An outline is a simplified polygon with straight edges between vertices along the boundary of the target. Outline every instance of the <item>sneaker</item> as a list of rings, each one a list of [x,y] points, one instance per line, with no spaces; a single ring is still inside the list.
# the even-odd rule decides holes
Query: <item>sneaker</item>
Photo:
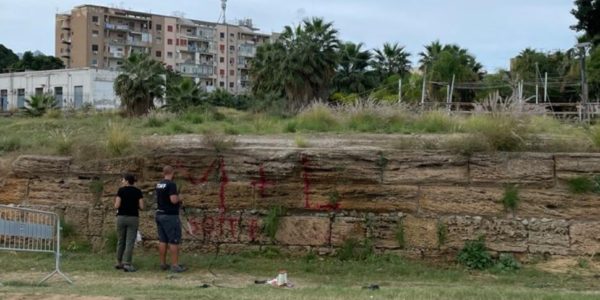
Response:
[[[172,265],[170,271],[175,273],[179,273],[184,272],[188,269],[181,265],[174,265],[173,267]]]
[[[162,271],[166,271],[169,270],[170,266],[166,264],[162,264],[161,263],[160,268]]]
[[[126,264],[127,265],[123,265],[123,268],[124,272],[135,272],[136,270],[132,265]]]
[[[123,264],[118,263],[114,265],[114,268],[118,270],[124,269],[123,268]]]

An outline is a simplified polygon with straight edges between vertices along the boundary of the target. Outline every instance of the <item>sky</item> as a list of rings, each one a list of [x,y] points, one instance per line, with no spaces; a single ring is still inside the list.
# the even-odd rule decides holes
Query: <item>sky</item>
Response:
[[[437,39],[444,43],[453,43],[469,50],[484,66],[491,73],[500,68],[508,68],[510,59],[527,47],[543,51],[549,51],[571,48],[576,42],[576,33],[568,27],[577,22],[570,12],[573,7],[573,0],[296,0],[292,1],[274,0],[227,0],[227,19],[229,23],[237,19],[252,18],[255,26],[266,32],[279,32],[286,25],[298,24],[303,18],[317,16],[333,23],[340,33],[340,38],[345,41],[362,42],[367,49],[379,48],[385,42],[397,42],[409,51],[413,62],[418,61],[418,53],[423,50],[423,46]],[[69,11],[72,7],[83,4],[93,4],[168,15],[183,11],[186,18],[210,21],[217,21],[220,14],[220,0],[149,0],[99,1],[89,0],[85,2],[70,0],[0,0],[0,43],[16,52],[39,50],[46,54],[54,55],[54,17],[57,12]]]

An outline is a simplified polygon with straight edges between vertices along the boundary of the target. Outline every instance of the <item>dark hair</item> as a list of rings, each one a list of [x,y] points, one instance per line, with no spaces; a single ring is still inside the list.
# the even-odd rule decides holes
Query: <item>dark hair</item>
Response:
[[[123,179],[127,181],[128,183],[132,185],[133,184],[137,181],[135,177],[135,175],[129,173],[125,173],[124,175],[123,173]]]

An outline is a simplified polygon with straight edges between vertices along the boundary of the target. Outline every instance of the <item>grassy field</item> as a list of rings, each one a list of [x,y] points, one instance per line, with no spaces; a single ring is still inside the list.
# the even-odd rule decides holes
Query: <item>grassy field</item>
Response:
[[[590,265],[578,266],[576,260],[562,265],[560,274],[544,272],[541,265],[527,265],[521,270],[508,272],[494,271],[471,271],[451,263],[428,263],[412,261],[395,256],[377,256],[360,262],[310,256],[293,258],[281,255],[273,257],[258,253],[219,256],[184,253],[183,263],[190,267],[189,272],[174,275],[159,270],[155,253],[137,251],[134,264],[140,269],[135,273],[125,273],[112,269],[112,254],[68,253],[64,256],[63,270],[74,279],[75,283],[72,287],[56,278],[41,287],[34,284],[51,269],[53,261],[48,255],[5,253],[0,254],[0,264],[2,268],[0,275],[0,299],[62,299],[66,298],[87,299],[270,299],[503,299],[600,299],[600,283],[594,276],[595,271]],[[255,279],[270,279],[282,268],[287,270],[289,279],[296,286],[285,289],[253,284]],[[361,288],[370,284],[379,284],[380,290],[373,291]],[[202,284],[209,284],[209,288],[202,288]],[[110,298],[96,298],[103,295]]]
[[[421,113],[411,112],[401,106],[389,105],[376,105],[329,107],[318,103],[292,116],[283,116],[279,114],[268,114],[222,108],[198,108],[179,114],[156,111],[139,118],[123,118],[116,112],[75,112],[65,113],[51,111],[41,118],[13,117],[0,119],[0,156],[18,153],[62,155],[71,155],[78,159],[85,160],[95,158],[115,157],[138,153],[145,146],[138,143],[143,136],[185,134],[212,134],[223,135],[256,134],[262,135],[277,134],[288,134],[295,138],[298,147],[309,147],[311,134],[324,132],[350,134],[357,133],[444,134],[462,133],[463,137],[443,146],[460,153],[468,153],[486,151],[562,151],[595,152],[600,150],[600,125],[585,126],[563,122],[549,117],[502,114],[479,115],[470,117],[451,116],[444,112],[436,111]],[[429,144],[408,145],[398,143],[398,148],[432,148]],[[551,135],[554,139],[552,143],[539,146],[538,139]]]

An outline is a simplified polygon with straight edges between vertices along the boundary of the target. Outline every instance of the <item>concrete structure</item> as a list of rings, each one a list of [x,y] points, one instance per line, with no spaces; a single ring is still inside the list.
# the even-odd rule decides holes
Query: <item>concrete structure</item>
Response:
[[[255,55],[257,45],[267,42],[276,35],[259,33],[249,19],[241,21],[236,25],[216,23],[171,16],[167,16],[92,5],[84,5],[73,8],[71,12],[56,15],[55,39],[55,55],[63,60],[67,67],[93,67],[116,70],[131,53],[138,52],[148,53],[155,59],[162,61],[169,67],[180,72],[182,75],[192,77],[208,91],[218,87],[237,94],[245,92],[249,86],[248,60]]]
[[[47,93],[53,94],[56,97],[58,106],[66,108],[79,108],[85,104],[90,104],[99,109],[119,108],[120,102],[113,89],[113,83],[119,73],[117,71],[105,70],[101,70],[93,68],[80,68],[78,69],[65,69],[41,71],[32,71],[0,74],[0,110],[5,111],[15,110],[25,106],[25,100],[33,95]]]

